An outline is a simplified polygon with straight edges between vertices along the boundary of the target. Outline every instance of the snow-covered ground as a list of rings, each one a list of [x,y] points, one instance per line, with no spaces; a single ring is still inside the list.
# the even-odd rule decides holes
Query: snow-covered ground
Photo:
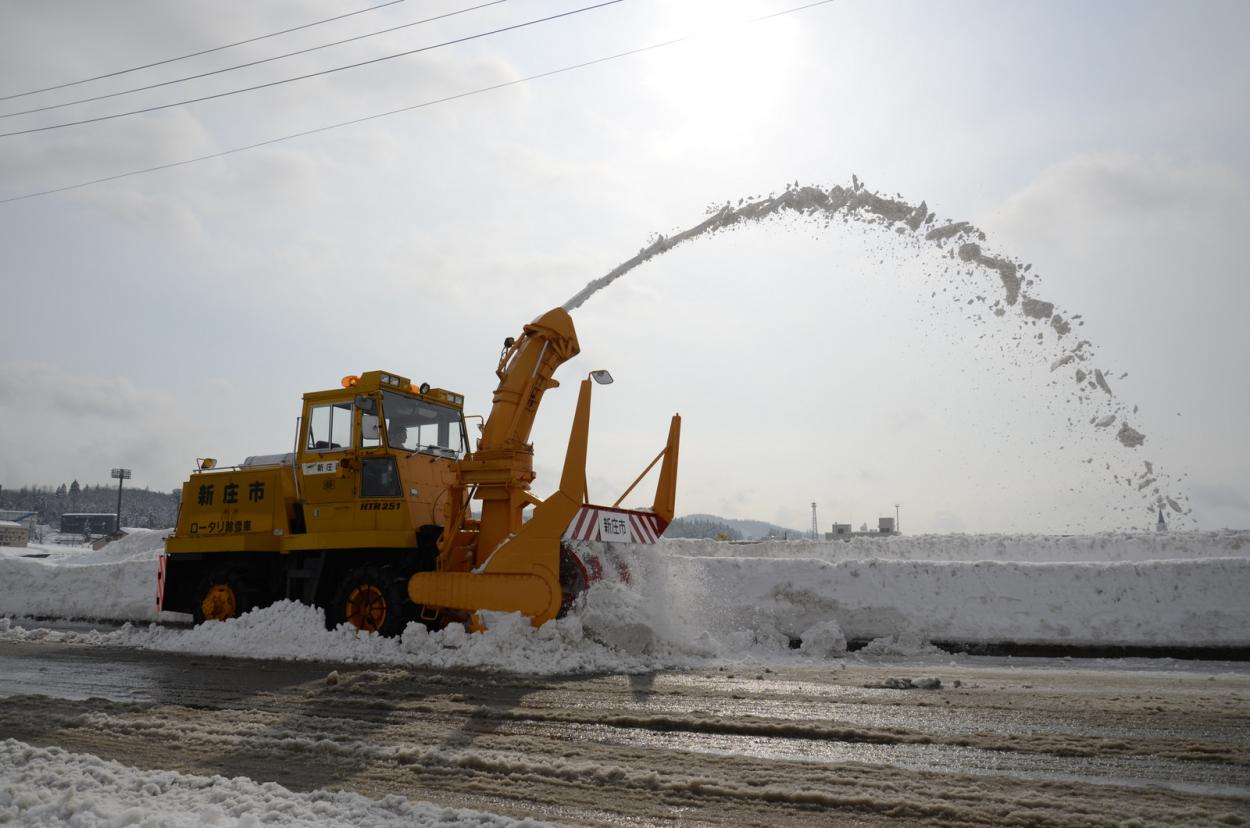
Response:
[[[286,601],[235,620],[186,630],[144,625],[155,619],[155,566],[164,533],[140,530],[98,552],[51,547],[0,550],[0,617],[40,616],[138,621],[114,631],[53,632],[26,621],[0,620],[0,636],[141,647],[158,650],[444,667],[479,666],[522,672],[633,671],[751,661],[800,661],[842,654],[847,639],[874,639],[869,652],[900,653],[923,651],[925,641],[1048,643],[1095,645],[1250,646],[1250,532],[1226,532],[1057,536],[925,536],[821,542],[768,541],[732,544],[687,539],[611,550],[630,560],[630,580],[596,583],[571,615],[535,631],[517,616],[492,615],[488,633],[469,635],[458,625],[432,634],[414,624],[397,640],[323,629],[320,611]]]
[[[298,825],[411,826],[479,826],[483,828],[538,827],[541,823],[459,809],[447,809],[393,795],[374,800],[352,792],[319,790],[300,794],[273,782],[259,783],[245,777],[199,776],[164,770],[144,771],[87,754],[73,753],[57,748],[41,748],[11,739],[0,740],[0,824],[94,828],[130,825],[166,828],[217,826],[224,828],[251,828]]]

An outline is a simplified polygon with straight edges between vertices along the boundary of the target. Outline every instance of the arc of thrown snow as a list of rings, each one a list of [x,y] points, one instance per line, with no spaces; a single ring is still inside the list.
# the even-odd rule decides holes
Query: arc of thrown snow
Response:
[[[588,283],[561,306],[567,312],[578,308],[596,293],[643,263],[687,241],[743,221],[759,221],[785,210],[808,214],[821,213],[830,218],[839,213],[849,216],[862,212],[877,216],[888,225],[905,224],[913,234],[936,220],[924,201],[915,206],[903,200],[883,197],[865,188],[854,176],[851,187],[833,186],[827,190],[817,186],[788,185],[780,195],[711,208],[709,217],[682,232],[669,236],[660,235],[649,245],[605,275]],[[942,246],[948,241],[961,237],[975,239],[962,241],[956,252],[959,260],[998,274],[1004,291],[1003,302],[1008,306],[1018,306],[1023,316],[1048,324],[1061,339],[1072,331],[1071,323],[1057,312],[1053,304],[1024,293],[1028,268],[1008,258],[985,254],[977,241],[985,241],[985,234],[967,221],[942,223],[924,233],[923,240]],[[1083,339],[1052,363],[1051,371],[1070,363],[1087,361],[1093,355],[1085,348],[1091,344]],[[1145,435],[1133,428],[1122,418],[1116,439],[1127,448],[1136,448],[1145,442]],[[1099,369],[1090,382],[1114,399],[1115,395]],[[1076,373],[1077,385],[1083,385],[1088,375],[1079,369]],[[1178,512],[1183,511],[1174,499],[1167,497],[1168,504]],[[1005,309],[1000,307],[994,313],[1001,316]],[[1117,407],[1117,414],[1123,415],[1123,407]],[[1160,505],[1165,498],[1160,494]]]

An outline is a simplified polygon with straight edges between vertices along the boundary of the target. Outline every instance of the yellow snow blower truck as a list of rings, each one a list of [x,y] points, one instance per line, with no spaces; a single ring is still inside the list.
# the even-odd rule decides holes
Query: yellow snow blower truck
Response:
[[[492,409],[471,449],[460,394],[379,370],[343,378],[340,388],[305,394],[293,453],[250,457],[229,469],[204,458],[183,486],[177,526],[160,561],[157,602],[160,609],[192,614],[196,621],[225,620],[285,598],[324,608],[329,629],[346,622],[361,630],[395,635],[414,619],[436,628],[454,620],[481,629],[480,610],[519,611],[539,625],[562,614],[603,568],[585,552],[615,543],[654,543],[674,516],[681,417],[673,416],[666,445],[612,507],[589,504],[585,471],[592,380],[610,382],[607,372],[595,371],[582,381],[559,488],[544,500],[533,495],[533,446],[527,442],[544,392],[556,387],[555,370],[580,351],[570,314],[557,307],[524,327],[520,337],[505,339]],[[661,459],[655,498],[650,509],[622,509],[620,503]]]

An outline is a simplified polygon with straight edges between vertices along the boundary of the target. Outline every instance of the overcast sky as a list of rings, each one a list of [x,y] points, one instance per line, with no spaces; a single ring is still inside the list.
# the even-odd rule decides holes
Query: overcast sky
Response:
[[[883,227],[790,221],[754,226],[686,245],[634,271],[574,312],[583,353],[560,372],[564,387],[547,395],[534,435],[541,494],[556,483],[579,377],[608,367],[618,382],[596,390],[590,462],[592,499],[611,502],[660,447],[672,412],[684,415],[678,513],[707,512],[807,528],[813,500],[821,522],[871,522],[900,506],[904,532],[1066,532],[1154,526],[1136,480],[1149,460],[1201,528],[1250,527],[1250,385],[1247,381],[1250,220],[1250,5],[1243,2],[836,2],[745,26],[732,22],[801,5],[803,0],[630,0],[549,23],[268,89],[81,126],[0,138],[0,199],[207,154],[525,77],[700,31],[697,39],[592,67],[213,160],[0,206],[4,317],[0,329],[0,485],[107,482],[111,466],[133,467],[133,485],[173,490],[202,455],[228,461],[290,449],[301,393],[335,386],[343,375],[381,368],[465,393],[469,412],[487,413],[501,340],[636,252],[650,237],[698,223],[708,205],[781,190],[790,182],[849,185],[851,178],[985,230],[985,250],[1033,264],[1037,294],[1075,315],[1146,444],[1130,450],[1087,422],[1097,411],[1048,368],[1058,346],[1013,316],[976,322],[941,250],[914,248]],[[28,3],[0,4],[0,96],[141,65],[365,7],[368,1]],[[512,0],[446,20],[205,79],[0,121],[3,133],[177,101],[387,55],[591,4],[589,0]],[[1,103],[2,114],[178,78],[464,8],[471,0],[408,0],[363,15],[160,67]]]

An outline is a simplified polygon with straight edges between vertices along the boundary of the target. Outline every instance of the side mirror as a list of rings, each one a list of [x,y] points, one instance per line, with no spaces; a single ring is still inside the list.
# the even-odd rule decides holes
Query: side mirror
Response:
[[[589,375],[596,383],[605,385],[613,383],[614,379],[608,370],[599,369],[601,370],[591,371]]]
[[[361,436],[365,439],[372,439],[376,440],[381,438],[378,417],[372,414],[364,413],[361,418]]]
[[[372,414],[376,413],[376,400],[372,397],[364,394],[355,396],[354,403],[355,407],[365,413]]]

